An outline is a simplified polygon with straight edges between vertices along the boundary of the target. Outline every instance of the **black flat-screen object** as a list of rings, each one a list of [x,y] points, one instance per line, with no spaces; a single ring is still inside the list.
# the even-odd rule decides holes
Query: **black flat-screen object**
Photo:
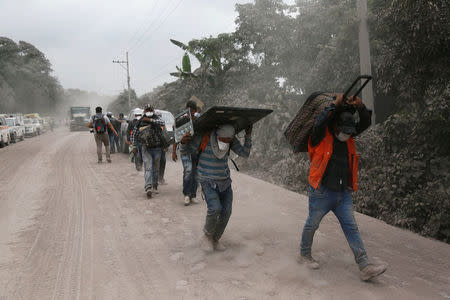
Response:
[[[193,122],[195,132],[204,132],[212,130],[223,124],[231,124],[235,127],[236,133],[240,132],[263,118],[274,111],[270,109],[248,108],[237,107],[215,106],[209,109]]]
[[[193,123],[191,117],[190,109],[187,109],[180,113],[175,116],[175,127],[174,138],[176,143],[180,142],[184,134],[188,131],[190,131],[192,135],[193,133],[194,135],[194,130]]]

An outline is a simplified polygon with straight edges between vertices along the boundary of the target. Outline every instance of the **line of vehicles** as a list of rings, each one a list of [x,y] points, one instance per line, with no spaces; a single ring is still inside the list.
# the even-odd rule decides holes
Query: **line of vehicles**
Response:
[[[15,143],[19,141],[23,141],[27,137],[31,137],[39,135],[47,131],[52,129],[54,124],[54,120],[50,117],[42,117],[36,113],[31,114],[0,114],[0,148],[7,146],[11,143]]]

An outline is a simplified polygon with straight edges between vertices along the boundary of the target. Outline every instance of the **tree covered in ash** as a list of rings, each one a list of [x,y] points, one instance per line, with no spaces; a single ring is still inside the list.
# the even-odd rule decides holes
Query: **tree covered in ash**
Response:
[[[0,111],[9,112],[53,112],[56,106],[62,99],[63,90],[56,77],[52,76],[52,67],[50,62],[41,51],[31,44],[23,41],[16,43],[11,39],[4,37],[0,37]]]

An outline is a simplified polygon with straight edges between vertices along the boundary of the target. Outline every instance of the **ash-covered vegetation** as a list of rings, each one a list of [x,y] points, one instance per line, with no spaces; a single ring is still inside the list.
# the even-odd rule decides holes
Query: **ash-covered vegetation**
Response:
[[[309,163],[306,154],[293,155],[282,133],[308,95],[317,90],[342,92],[359,73],[358,24],[356,1],[300,0],[290,7],[279,0],[257,0],[252,3],[237,5],[236,31],[185,43],[173,39],[173,45],[183,48],[191,59],[197,59],[202,66],[192,72],[186,55],[172,74],[180,79],[164,85],[137,99],[137,103],[154,103],[157,107],[177,113],[192,95],[198,96],[209,107],[216,104],[272,108],[276,111],[257,125],[254,131],[254,146],[250,160],[240,162],[241,167],[249,173],[297,191],[306,191]],[[447,1],[373,0],[369,2],[369,18],[372,67],[374,76],[375,108],[378,123],[357,139],[358,149],[361,154],[359,189],[353,196],[357,210],[395,225],[448,242],[450,238],[450,127],[449,122],[450,54],[449,6]]]
[[[50,62],[42,52],[33,45],[24,41],[15,42],[7,37],[0,37],[0,112],[22,112],[26,113],[37,112],[53,112],[55,108],[63,99],[63,90],[57,78],[52,75],[52,66]]]

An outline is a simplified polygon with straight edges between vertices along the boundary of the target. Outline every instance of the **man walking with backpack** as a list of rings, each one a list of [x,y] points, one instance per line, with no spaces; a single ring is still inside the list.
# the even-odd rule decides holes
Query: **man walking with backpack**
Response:
[[[145,184],[145,191],[148,198],[152,198],[152,194],[158,194],[158,181],[160,161],[162,146],[161,138],[162,132],[162,127],[166,124],[158,115],[154,113],[154,108],[150,105],[146,105],[144,109],[144,115],[136,124],[132,132],[131,141],[134,147],[135,155],[137,152],[138,141],[142,147],[142,156],[144,164],[145,174],[144,172]]]
[[[106,146],[105,147],[106,153],[106,158],[108,163],[111,163],[110,152],[109,137],[107,131],[107,127],[112,131],[114,135],[118,135],[111,123],[108,117],[102,114],[102,107],[96,107],[96,114],[91,117],[88,123],[88,128],[93,128],[95,140],[97,147],[98,163],[102,163],[102,145]]]

